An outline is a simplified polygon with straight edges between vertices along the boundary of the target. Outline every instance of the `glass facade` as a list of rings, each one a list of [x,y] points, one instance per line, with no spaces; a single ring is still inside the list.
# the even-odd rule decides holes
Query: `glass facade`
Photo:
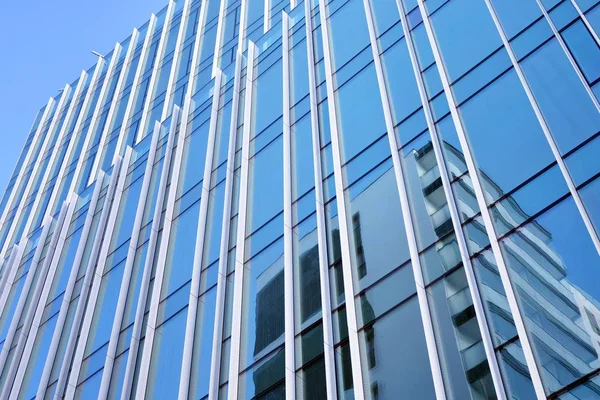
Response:
[[[173,0],[38,111],[0,206],[0,399],[437,399],[600,400],[600,1],[586,0]]]

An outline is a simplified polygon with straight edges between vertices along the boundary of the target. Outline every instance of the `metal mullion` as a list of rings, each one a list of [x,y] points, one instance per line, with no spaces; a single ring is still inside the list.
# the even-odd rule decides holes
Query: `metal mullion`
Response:
[[[491,334],[491,330],[488,324],[483,302],[471,260],[464,232],[461,225],[460,214],[453,191],[450,177],[438,132],[434,121],[433,112],[429,103],[424,79],[421,73],[411,31],[405,18],[406,13],[401,0],[396,0],[397,5],[401,16],[400,20],[405,34],[407,47],[427,124],[441,178],[445,196],[447,201],[453,227],[470,292],[475,310],[476,316],[497,398],[501,400],[508,398],[505,389]]]
[[[361,400],[365,398],[364,386],[360,353],[356,307],[354,299],[355,291],[352,273],[352,266],[350,244],[350,236],[346,206],[346,195],[344,191],[344,178],[342,168],[340,134],[338,130],[337,112],[335,100],[333,70],[329,27],[327,19],[327,6],[325,0],[319,0],[320,15],[326,80],[326,85],[330,123],[336,198],[337,198],[338,217],[344,290],[348,301],[346,301],[347,319],[351,365],[354,388],[354,395],[357,400]]]
[[[25,376],[39,331],[49,295],[53,285],[57,268],[61,260],[65,244],[75,208],[79,200],[78,196],[74,195],[67,201],[68,207],[60,231],[57,226],[58,239],[52,256],[52,260],[42,286],[40,296],[36,302],[32,301],[32,305],[28,312],[32,317],[31,326],[27,337],[21,336],[16,352],[21,354],[21,359],[17,369],[13,384],[13,389],[9,399],[15,400],[21,392],[23,383]],[[56,325],[55,330],[59,327]],[[23,350],[19,351],[20,347]]]
[[[10,229],[0,252],[0,259],[4,258],[16,232],[15,232],[22,222],[23,212],[27,205],[29,197],[40,172],[39,169],[45,158],[44,156],[51,141],[56,124],[60,117],[64,103],[71,89],[68,83],[63,90],[55,112],[48,128],[38,156],[36,160],[28,180],[19,205],[14,218]],[[40,182],[40,186],[37,192],[36,198],[42,196],[44,182]],[[32,207],[27,218],[35,212]],[[23,231],[23,235],[27,235],[27,232]]]
[[[18,367],[21,361],[21,357],[29,332],[33,320],[35,308],[37,305],[43,287],[45,283],[45,277],[52,261],[53,255],[59,240],[61,230],[69,208],[69,203],[68,201],[63,204],[60,214],[57,219],[57,223],[50,242],[45,259],[41,267],[40,273],[32,291],[22,292],[22,297],[27,297],[31,294],[31,301],[27,310],[23,309],[21,312],[25,311],[23,326],[19,335],[15,350],[15,356],[9,365],[2,366],[8,368],[6,378],[7,384],[0,393],[0,398],[7,399],[13,387],[12,382],[14,382]],[[5,341],[3,349],[10,349],[14,341],[14,333],[11,342]],[[12,317],[16,329],[20,318]]]
[[[79,299],[69,334],[63,362],[60,371],[54,397],[56,399],[63,399],[65,388],[77,344],[79,332],[86,308],[86,304],[87,300],[94,276],[94,272],[105,231],[105,227],[111,211],[111,205],[113,201],[123,162],[119,157],[114,166],[113,172],[109,182],[104,203],[96,231],[81,288]]]
[[[211,362],[211,371],[209,385],[209,400],[217,400],[219,395],[221,358],[223,337],[223,329],[225,309],[225,303],[227,275],[227,265],[229,250],[229,239],[230,233],[233,190],[237,132],[238,113],[241,81],[241,76],[242,54],[238,51],[237,53],[234,74],[234,81],[228,150],[228,155],[226,169],[224,203],[218,268],[215,316]],[[224,0],[221,4],[222,8],[225,2]]]
[[[98,147],[98,153],[95,158],[87,185],[91,185],[96,178],[103,158],[103,153],[108,139],[111,132],[112,122],[121,100],[120,97],[122,91],[128,74],[131,67],[131,61],[135,52],[136,45],[139,33],[138,29],[134,29],[130,37],[130,41],[126,55],[124,59],[122,68],[116,85],[111,103]],[[109,79],[108,74],[106,79]]]
[[[526,362],[528,366],[536,396],[540,400],[546,398],[539,369],[535,361],[532,345],[527,332],[523,316],[518,303],[516,292],[512,284],[507,265],[504,259],[496,233],[492,218],[486,202],[485,194],[479,173],[475,163],[453,94],[450,87],[450,82],[442,60],[441,55],[423,0],[418,0],[418,5],[438,70],[446,98],[447,99],[459,141],[464,152],[465,161],[469,172],[486,231],[490,240],[491,246],[498,269],[506,294],[509,305],[520,340]],[[496,24],[500,23],[492,12]],[[502,33],[504,43],[509,43]],[[488,0],[485,0],[489,7]]]
[[[161,117],[161,121],[166,119],[172,107],[171,102],[171,98],[173,89],[179,68],[180,58],[186,29],[190,22],[191,0],[185,0],[181,20],[180,26],[174,52],[169,79],[167,86],[163,109]]]
[[[322,308],[323,336],[327,399],[337,399],[337,381],[335,365],[335,356],[333,326],[328,256],[327,251],[327,237],[322,175],[321,139],[319,130],[317,89],[315,67],[313,34],[311,1],[305,0],[305,24],[307,47],[307,64],[309,84],[312,146],[316,208],[320,288],[320,292]]]
[[[284,310],[285,327],[284,331],[285,343],[285,376],[286,400],[296,400],[296,382],[295,329],[294,284],[293,249],[293,242],[292,191],[292,160],[290,95],[290,76],[289,19],[289,15],[282,11],[282,57],[283,119],[283,179],[284,255]]]
[[[263,0],[263,34],[268,32],[267,31],[270,29],[271,25],[271,12],[270,14],[271,8],[271,0]]]
[[[76,191],[82,177],[81,175],[84,166],[86,162],[87,154],[90,149],[96,127],[104,104],[107,92],[110,86],[111,78],[113,76],[120,53],[122,49],[121,45],[117,43],[114,49],[112,58],[108,66],[102,86],[95,107],[90,123],[87,129],[87,133],[73,177],[71,183],[69,190],[69,193]]]
[[[417,297],[420,309],[426,344],[437,399],[446,399],[446,395],[440,359],[431,315],[428,295],[425,286],[423,270],[420,259],[415,229],[406,184],[402,162],[399,153],[400,144],[395,134],[391,103],[387,91],[382,62],[379,55],[380,51],[376,35],[370,0],[363,0],[374,63],[382,105],[395,176],[409,249],[411,262],[416,285]],[[405,19],[403,14],[401,19]]]
[[[173,228],[174,211],[181,172],[181,168],[182,162],[188,123],[186,115],[189,115],[189,108],[182,118],[181,127],[176,135],[176,129],[179,117],[177,114],[171,121],[170,131],[173,138],[177,136],[177,141],[174,158],[173,167],[173,172],[171,179],[164,218],[164,222],[153,285],[150,300],[150,308],[148,318],[146,325],[146,332],[139,373],[136,391],[134,395],[136,399],[144,399],[147,386],[150,365],[158,316],[164,276],[170,241],[171,232]],[[191,98],[186,98],[186,106],[190,108]]]
[[[254,43],[250,42],[248,47],[245,92],[243,133],[242,140],[239,195],[238,221],[236,244],[235,267],[233,305],[230,356],[228,398],[233,399],[238,397],[239,385],[240,363],[242,310],[244,273],[245,269],[244,262],[246,238],[246,223],[247,209],[249,160],[251,128],[255,66],[257,49]],[[242,4],[246,4],[246,0],[242,0]],[[231,110],[237,113],[239,110]],[[241,53],[239,46],[237,50]]]
[[[98,177],[90,202],[85,222],[84,223],[80,240],[74,260],[69,278],[65,290],[55,330],[50,345],[48,354],[37,391],[36,398],[43,398],[47,389],[49,379],[55,360],[67,315],[76,283],[78,274],[87,244],[93,223],[96,208],[102,186],[105,176],[102,171]]]
[[[588,30],[592,36],[597,45],[600,47],[600,38],[590,23],[587,17],[583,11],[581,9],[575,0],[570,0],[570,1],[577,12],[579,16]]]
[[[169,178],[175,138],[175,132],[169,132],[168,136],[163,164],[153,216],[147,250],[143,269],[143,273],[132,331],[129,348],[129,352],[121,395],[121,399],[126,400],[130,399],[138,354],[138,350],[141,339],[145,310],[149,289],[158,241],[158,236],[162,219],[162,212]],[[172,121],[178,121],[180,112],[179,107],[175,106],[173,113]],[[183,112],[189,112],[189,106],[186,101]],[[176,170],[176,164],[172,168]],[[180,126],[183,126],[183,120]]]
[[[119,133],[112,162],[113,166],[118,158],[121,157],[122,150],[126,142],[129,127],[129,123],[137,98],[139,94],[138,91],[145,65],[148,60],[148,53],[151,41],[156,25],[157,18],[155,14],[152,14],[149,21],[147,30],[142,47],[133,81],[131,85],[131,89],[125,111],[123,115],[122,124]]]
[[[34,254],[32,260],[24,285],[20,293],[19,299],[12,318],[0,355],[0,375],[6,366],[7,358],[19,324],[20,318],[25,306],[35,275],[48,235],[52,225],[53,220],[50,218],[46,218],[42,230],[38,244]]]
[[[186,400],[189,396],[189,387],[195,334],[198,303],[199,303],[202,268],[202,261],[204,256],[206,224],[209,203],[211,196],[211,179],[214,161],[214,154],[221,93],[222,77],[222,72],[217,71],[214,82],[213,98],[205,161],[197,231],[193,266],[185,334],[183,355],[179,389],[179,400]]]
[[[192,51],[192,58],[185,98],[190,97],[194,94],[194,92],[196,81],[195,82],[196,71],[199,66],[199,60],[202,43],[204,36],[204,30],[206,27],[206,21],[208,9],[208,0],[202,3],[200,7],[198,27],[194,43],[194,47]],[[216,78],[217,71],[216,67],[213,64],[212,78]],[[221,6],[226,1],[223,0]]]
[[[25,159],[22,164],[20,171],[10,196],[6,204],[0,220],[0,230],[5,227],[9,215],[14,206],[15,197],[23,183],[28,184],[23,181],[24,177],[24,173],[30,163],[36,148],[40,140],[42,140],[41,135],[42,130],[47,121],[47,120],[55,102],[54,98],[50,98],[39,123]],[[0,255],[0,260],[4,258],[6,252],[2,251]],[[12,220],[13,224],[19,215],[15,214]],[[22,201],[25,198],[24,193],[18,201]],[[0,281],[0,291],[2,288],[2,281]],[[5,243],[10,239],[7,237]]]
[[[536,0],[536,2],[552,31],[560,46],[568,59],[570,63],[593,103],[599,113],[600,111],[600,104],[597,99],[586,79],[581,68],[575,60],[563,38],[559,32],[544,6],[540,0]],[[499,25],[498,29],[502,29]],[[509,52],[512,52],[510,48]],[[598,250],[600,253],[600,248]]]
[[[147,89],[145,102],[142,108],[142,116],[139,125],[135,142],[137,145],[144,137],[144,133],[149,116],[151,112],[151,106],[154,99],[157,81],[157,77],[161,68],[167,40],[174,17],[175,0],[170,0],[168,6],[165,18],[165,22],[162,31],[154,61],[153,69],[151,73],[151,77]],[[182,30],[181,25],[179,30]]]
[[[19,244],[15,245],[7,261],[7,266],[5,267],[6,285],[5,291],[0,292],[0,318],[4,312],[9,310],[5,309],[8,298],[13,287],[16,282],[15,281],[16,274],[19,269],[22,257],[30,240],[26,237],[21,240]]]
[[[226,6],[227,0],[220,0],[220,6],[217,27],[217,31],[216,35],[215,46],[213,54],[212,73],[212,77],[214,78],[216,74],[217,68],[219,68],[219,62],[223,37],[223,31],[226,18],[226,13],[227,11]],[[200,31],[200,27],[198,30]]]
[[[52,216],[52,210],[55,208],[58,196],[61,192],[64,181],[67,175],[67,171],[72,163],[73,152],[77,145],[79,139],[75,139],[75,135],[81,135],[82,126],[85,122],[85,118],[92,98],[97,88],[100,73],[105,62],[104,59],[99,58],[94,69],[84,100],[75,124],[70,142],[64,157],[65,161],[62,165],[55,185],[55,189],[49,201],[46,211],[45,217],[47,218]],[[84,71],[82,75],[85,74],[86,78],[88,73]],[[77,102],[78,100],[74,98],[73,101]],[[83,157],[83,155],[78,156]]]
[[[56,162],[60,163],[61,167],[64,163],[65,157],[61,160],[57,160],[61,142],[67,133],[68,123],[71,120],[73,112],[76,106],[76,99],[80,94],[85,82],[84,83],[86,73],[82,72],[66,114],[62,127],[60,131],[52,154],[42,179],[39,190],[24,229],[23,233],[27,235],[40,210],[38,210],[39,206],[44,194],[42,192],[46,185]],[[48,132],[50,132],[55,129],[56,119]],[[53,193],[58,192],[59,188],[58,186],[54,185]]]
[[[74,398],[78,382],[80,371],[82,365],[93,318],[96,310],[97,301],[105,270],[112,238],[117,221],[121,202],[127,179],[129,166],[133,151],[131,147],[128,147],[120,169],[118,181],[111,206],[110,213],[105,229],[97,264],[93,274],[93,278],[83,319],[81,324],[80,335],[75,351],[70,374],[65,393],[65,398],[70,399]]]
[[[158,143],[158,139],[162,130],[162,126],[159,122],[155,122],[155,126],[146,163],[143,180],[130,239],[120,290],[108,346],[104,368],[99,392],[98,399],[107,399],[116,356],[119,337],[121,332],[121,328],[128,296],[130,295],[129,290],[133,269],[138,249],[138,245],[145,208],[147,202],[157,150]]]
[[[238,40],[238,48],[243,54],[246,49],[245,45],[246,39],[246,34],[245,36],[246,30],[247,19],[248,9],[247,11],[248,4],[248,0],[240,0],[240,5],[241,9],[239,25]],[[226,0],[221,0],[224,1]]]

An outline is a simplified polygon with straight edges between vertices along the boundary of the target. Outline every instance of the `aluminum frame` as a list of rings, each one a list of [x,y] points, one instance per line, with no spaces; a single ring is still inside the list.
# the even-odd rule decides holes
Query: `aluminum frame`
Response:
[[[146,95],[144,104],[142,108],[142,116],[139,125],[135,141],[135,144],[139,143],[145,137],[144,133],[149,116],[151,112],[150,106],[153,101],[157,83],[158,72],[162,64],[163,59],[166,46],[166,39],[169,33],[174,17],[175,0],[169,0],[169,1],[164,24],[159,41],[158,48],[154,59],[154,63]],[[180,25],[180,31],[182,31],[184,27]]]
[[[79,200],[79,196],[73,195],[67,202],[68,204],[66,214],[61,228],[58,232],[57,243],[54,251],[52,255],[52,260],[44,280],[38,280],[42,285],[41,292],[37,301],[33,302],[28,312],[32,317],[31,327],[28,334],[20,337],[17,349],[21,348],[21,338],[24,343],[22,349],[20,362],[14,378],[13,387],[9,399],[14,400],[18,397],[23,389],[23,382],[28,367],[31,360],[30,357],[33,350],[37,336],[39,332],[48,297],[53,284],[57,268],[61,260],[62,255],[75,208]]]
[[[21,331],[17,339],[17,343],[15,351],[15,358],[12,359],[10,365],[3,364],[4,368],[8,367],[8,372],[6,376],[6,382],[11,382],[13,383],[4,387],[0,393],[0,398],[7,399],[13,390],[13,386],[17,372],[18,367],[21,361],[21,355],[23,352],[29,332],[33,322],[35,308],[37,304],[43,288],[45,278],[51,263],[60,238],[60,233],[70,207],[69,205],[70,201],[65,201],[57,219],[57,223],[50,242],[47,253],[41,268],[40,274],[36,282],[33,291],[29,293],[23,292],[23,296],[27,297],[31,293],[31,300],[29,307],[25,312],[25,317]],[[14,335],[11,342],[5,341],[5,347],[8,343],[8,348],[12,347],[12,343],[14,340]],[[18,323],[18,318],[12,321]],[[16,387],[15,390],[20,390],[20,387]]]
[[[135,369],[137,363],[138,351],[140,343],[146,304],[149,293],[149,289],[155,255],[158,243],[158,235],[162,221],[162,205],[165,199],[168,181],[171,171],[170,167],[173,154],[174,143],[176,135],[175,131],[170,131],[167,141],[165,154],[158,191],[157,199],[152,221],[149,241],[140,288],[140,296],[138,300],[132,334],[130,342],[129,352],[121,395],[121,399],[126,400],[130,399],[132,394]],[[180,111],[178,107],[174,107],[172,122],[178,120]],[[186,104],[183,111],[184,115],[190,107]],[[173,170],[178,170],[177,164],[173,164]],[[183,120],[180,125],[183,127]]]
[[[111,206],[110,215],[107,222],[97,264],[93,274],[93,278],[88,296],[88,300],[81,326],[69,377],[65,393],[65,399],[73,399],[77,389],[79,376],[84,357],[96,307],[101,284],[104,276],[109,249],[112,241],[112,237],[117,220],[123,192],[125,188],[130,161],[133,152],[132,148],[128,147],[120,169],[118,181]]]
[[[485,227],[491,243],[492,249],[506,294],[509,305],[521,343],[526,361],[528,366],[537,398],[541,400],[546,398],[540,374],[536,364],[532,348],[513,286],[509,274],[508,268],[502,255],[489,209],[486,202],[484,190],[479,175],[458,110],[455,100],[450,88],[449,79],[445,70],[435,36],[423,0],[417,0],[419,8],[441,80],[444,92],[450,108],[452,119],[454,123],[472,182]]]
[[[97,89],[99,82],[99,74],[106,60],[99,58],[94,69],[93,75],[89,78],[90,82],[80,111],[77,117],[73,131],[74,135],[81,133],[82,125],[84,122],[85,116],[89,110],[90,103],[93,94]],[[64,158],[66,162],[63,163],[57,177],[57,181],[55,185],[55,189],[49,201],[45,216],[46,217],[52,216],[52,211],[56,207],[57,197],[64,185],[68,184],[63,180],[66,176],[67,169],[71,163],[73,152],[76,147],[76,141],[71,139]],[[86,77],[89,75],[84,71]],[[73,101],[77,101],[77,99],[73,99]]]
[[[292,192],[292,143],[290,99],[290,77],[291,73],[290,58],[289,16],[282,10],[282,73],[283,79],[282,83],[283,93],[283,179],[284,255],[284,310],[285,327],[284,331],[285,373],[286,400],[296,400],[296,395],[295,316],[293,249],[293,243]]]
[[[121,157],[125,140],[126,140],[129,129],[129,121],[138,96],[139,95],[138,90],[143,71],[147,61],[148,61],[148,52],[151,40],[155,30],[157,18],[155,14],[152,14],[150,18],[148,28],[143,42],[139,60],[132,84],[132,88],[128,100],[125,112],[123,117],[121,129],[118,136],[117,143],[113,157],[113,166],[118,158],[116,157]]]
[[[242,54],[238,50],[236,58],[232,104],[232,112],[230,124],[227,165],[225,185],[224,204],[221,235],[217,282],[217,298],[215,312],[215,318],[211,362],[211,371],[209,383],[209,400],[217,400],[219,395],[220,379],[220,368],[222,352],[223,333],[223,329],[225,310],[227,271],[231,217],[233,190],[238,118],[239,99],[240,97]]]
[[[32,155],[40,140],[42,140],[41,135],[42,130],[47,121],[49,114],[50,114],[55,102],[54,98],[50,98],[45,109],[34,135],[34,138],[29,148],[28,152],[20,170],[12,191],[3,211],[0,220],[0,230],[4,228],[7,222],[6,220],[10,212],[14,207],[13,203],[17,192],[16,188],[20,188],[22,184],[24,173],[31,160]],[[0,251],[0,259],[4,259],[7,250]],[[5,248],[8,241],[8,235],[2,247]],[[13,224],[19,215],[15,214],[12,221]],[[21,198],[22,200],[24,197],[24,192]],[[2,288],[2,284],[0,284],[0,291]]]
[[[170,185],[167,198],[166,209],[163,219],[163,227],[151,296],[149,314],[146,325],[145,337],[143,349],[141,357],[136,391],[134,395],[136,399],[144,399],[147,387],[148,377],[156,328],[156,322],[158,317],[159,307],[166,261],[170,240],[170,235],[173,227],[173,223],[175,206],[179,184],[180,172],[188,124],[185,116],[190,114],[184,112],[179,133],[176,133],[176,129],[179,118],[175,113],[171,121],[170,134],[170,138],[177,136],[177,140],[176,149],[172,149],[175,153]],[[150,252],[146,258],[153,262],[155,257],[150,257]],[[142,304],[141,297],[138,305],[145,307],[146,300]],[[191,100],[189,97],[186,105],[189,109]],[[129,359],[132,359],[131,354]],[[136,320],[138,316],[136,313]]]
[[[309,96],[310,102],[312,147],[315,191],[317,226],[317,234],[319,261],[320,292],[322,308],[324,353],[326,381],[326,387],[328,399],[338,399],[335,361],[335,355],[331,298],[329,268],[327,249],[327,235],[322,176],[322,169],[323,161],[321,155],[321,141],[319,129],[318,104],[314,54],[313,30],[311,14],[311,1],[304,0],[305,12],[305,25],[307,45],[307,64],[309,83]]]
[[[158,142],[162,126],[159,122],[155,122],[155,126],[146,163],[139,200],[128,248],[124,269],[123,276],[120,287],[119,295],[107,350],[98,397],[98,400],[107,398],[108,396],[117,350],[119,337],[121,332],[121,328],[128,296],[128,292],[135,262],[145,209],[150,189],[150,185],[152,178],[152,172],[155,164]]]
[[[338,125],[333,82],[333,72],[329,26],[327,19],[327,7],[326,0],[319,0],[319,5],[326,80],[325,78],[327,92],[333,160],[333,164],[340,240],[344,291],[346,299],[346,308],[351,365],[355,400],[363,400],[365,397],[358,331],[356,308],[354,300],[356,293],[352,273],[352,266],[350,246],[350,239],[344,191],[344,180],[341,159],[341,146]]]
[[[95,158],[87,185],[91,185],[96,179],[103,158],[105,147],[107,143],[112,125],[113,119],[117,110],[117,106],[120,105],[121,100],[120,96],[123,90],[126,79],[131,67],[131,63],[136,47],[139,34],[138,30],[134,29],[131,35],[129,45],[123,62],[123,66],[121,70],[113,96],[105,124],[98,147],[98,153]]]
[[[221,96],[222,82],[222,72],[218,71],[214,80],[214,88],[206,154],[202,184],[202,191],[198,221],[191,284],[190,288],[182,364],[179,389],[179,400],[186,400],[189,396],[189,389],[195,333],[198,306],[199,300],[202,269],[202,261],[204,256],[206,225],[209,203],[211,196],[211,179],[214,161],[214,155],[219,108]]]
[[[14,238],[15,230],[24,222],[22,218],[24,218],[23,212],[26,206],[26,202],[30,196],[32,188],[38,178],[39,171],[38,171],[43,161],[43,156],[46,152],[52,138],[57,121],[60,117],[61,112],[66,98],[67,98],[71,88],[68,83],[64,88],[57,106],[41,146],[37,160],[36,160],[30,176],[27,182],[10,229],[0,252],[0,259],[4,258]],[[44,189],[40,180],[40,187],[36,196],[41,195],[40,191]],[[25,232],[23,233],[27,234],[30,232]]]
[[[58,348],[66,320],[69,307],[70,306],[77,279],[77,277],[88,241],[87,239],[92,227],[94,216],[102,186],[105,179],[105,175],[102,171],[98,177],[94,191],[91,198],[87,216],[82,229],[82,233],[80,241],[66,287],[53,336],[50,344],[48,356],[46,360],[38,388],[36,398],[43,398],[45,395]]]
[[[425,82],[420,70],[417,54],[413,40],[412,33],[405,18],[406,13],[401,0],[396,0],[397,6],[401,16],[401,23],[405,33],[407,46],[421,101],[433,147],[437,165],[440,171],[440,175],[452,222],[453,228],[457,242],[475,311],[478,324],[490,370],[491,375],[496,395],[499,400],[507,399],[506,389],[505,389],[491,334],[491,330],[488,324],[483,302],[469,253],[465,236],[461,223],[459,210],[452,187],[450,177],[438,132],[434,122],[433,113],[427,95]]]
[[[254,84],[254,75],[257,49],[254,43],[249,42],[248,46],[245,90],[243,135],[242,140],[242,153],[239,198],[235,264],[234,287],[233,305],[229,371],[228,398],[233,399],[238,397],[239,387],[242,312],[243,290],[243,284],[245,268],[244,264],[248,189],[249,157]],[[242,0],[243,5],[246,0]]]

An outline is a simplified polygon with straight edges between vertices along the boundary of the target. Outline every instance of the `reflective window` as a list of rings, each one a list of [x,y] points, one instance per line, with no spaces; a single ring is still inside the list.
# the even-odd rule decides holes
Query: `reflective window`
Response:
[[[473,152],[478,166],[482,174],[490,179],[497,188],[497,194],[504,193],[512,189],[543,168],[554,160],[552,153],[515,72],[511,71],[500,78],[475,97],[462,106],[460,110]],[[492,200],[498,197],[492,196]]]
[[[399,393],[405,394],[407,398],[422,399],[436,399],[432,377],[417,299],[413,298],[360,332],[361,358],[365,383],[365,389],[368,397],[383,398],[392,398]]]

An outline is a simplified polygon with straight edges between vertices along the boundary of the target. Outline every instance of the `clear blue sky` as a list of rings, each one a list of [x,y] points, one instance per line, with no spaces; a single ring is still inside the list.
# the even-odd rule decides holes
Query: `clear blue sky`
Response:
[[[78,78],[82,70],[87,69],[93,65],[96,59],[90,51],[95,50],[103,54],[108,53],[118,41],[125,39],[132,31],[134,27],[138,27],[148,20],[153,12],[157,12],[167,4],[168,0],[19,0],[4,2],[0,15],[0,114],[0,193],[3,194],[36,113],[49,99],[57,94],[58,89]]]

